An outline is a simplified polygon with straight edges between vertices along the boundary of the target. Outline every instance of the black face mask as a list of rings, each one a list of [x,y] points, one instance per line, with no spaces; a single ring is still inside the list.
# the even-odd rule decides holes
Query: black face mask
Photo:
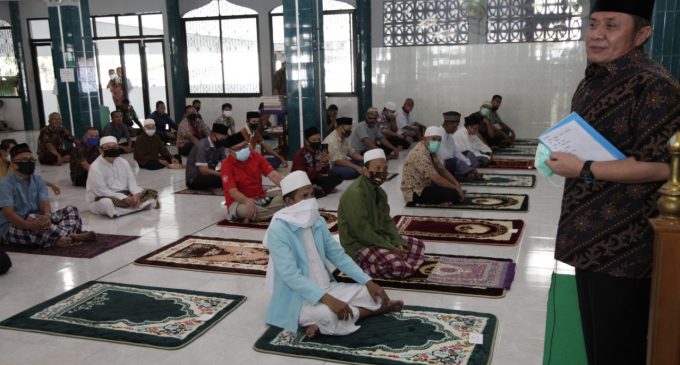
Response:
[[[24,162],[17,162],[15,163],[18,167],[17,171],[25,175],[33,175],[35,171],[36,165],[35,161],[28,161]]]
[[[350,130],[346,130],[344,133],[344,137],[347,138],[351,135],[352,131]]]
[[[257,130],[259,128],[259,124],[249,124],[250,129],[253,130]]]
[[[190,122],[195,122],[197,119],[197,115],[195,114],[191,114],[187,116],[187,120]]]
[[[311,149],[316,151],[320,149],[322,143],[320,142],[310,142],[309,144]]]
[[[105,157],[112,158],[116,158],[120,156],[120,150],[117,148],[111,148],[113,149],[109,149],[103,150],[103,156]]]
[[[378,186],[382,185],[385,181],[387,176],[387,172],[377,172],[369,171],[369,181],[373,184],[377,186]]]

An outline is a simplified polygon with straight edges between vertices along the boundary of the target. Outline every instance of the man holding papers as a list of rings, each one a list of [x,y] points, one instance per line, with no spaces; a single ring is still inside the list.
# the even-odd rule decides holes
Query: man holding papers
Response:
[[[646,56],[642,47],[652,33],[650,21],[654,5],[653,0],[599,0],[593,6],[585,42],[589,66],[572,99],[572,110],[580,115],[600,134],[625,156],[621,159],[601,160],[592,157],[580,158],[571,153],[553,152],[547,162],[552,171],[566,178],[555,255],[556,259],[576,267],[576,280],[586,348],[589,364],[644,364],[650,292],[653,230],[647,220],[658,215],[656,208],[657,190],[670,175],[669,156],[667,143],[672,133],[680,129],[680,86],[663,67]]]

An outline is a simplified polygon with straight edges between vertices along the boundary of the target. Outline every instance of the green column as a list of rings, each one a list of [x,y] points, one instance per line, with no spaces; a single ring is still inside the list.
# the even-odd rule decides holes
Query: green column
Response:
[[[53,2],[48,2],[48,15],[52,43],[54,68],[56,72],[60,111],[63,119],[64,128],[68,129],[78,138],[83,135],[87,127],[100,127],[99,99],[95,57],[89,18],[89,5],[87,0],[57,3]],[[66,83],[68,75],[72,75],[72,81]]]
[[[666,67],[676,79],[680,79],[680,0],[656,0],[655,7],[652,20],[653,34],[647,45],[647,53],[655,60]]]
[[[32,116],[30,99],[28,92],[25,67],[26,63],[23,47],[19,6],[17,1],[10,1],[9,5],[13,46],[18,68],[19,90],[19,96],[21,100],[23,114],[24,126],[24,130],[31,130],[35,128]]]
[[[287,85],[288,137],[289,147],[288,151],[291,156],[303,143],[302,131],[307,128],[314,126],[323,131],[325,104],[325,100],[323,44],[323,17],[322,0],[283,0],[284,14],[284,31],[285,41]]]
[[[184,35],[181,28],[181,16],[179,12],[179,7],[178,0],[166,0],[166,8],[168,41],[170,49],[172,90],[172,108],[168,113],[174,113],[174,119],[178,122],[182,120],[186,103],[185,98],[188,89],[187,87],[186,72],[187,68],[186,61],[186,43]]]
[[[370,0],[357,0],[356,5],[358,45],[357,43],[358,59],[358,71],[357,75],[358,79],[357,91],[358,113],[357,115],[361,118],[372,105],[372,65],[371,32],[371,21]]]

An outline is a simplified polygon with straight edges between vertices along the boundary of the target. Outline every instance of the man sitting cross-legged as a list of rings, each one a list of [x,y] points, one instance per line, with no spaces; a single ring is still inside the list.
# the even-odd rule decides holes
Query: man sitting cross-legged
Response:
[[[11,161],[14,171],[5,178],[0,181],[0,239],[3,243],[8,244],[48,247],[67,247],[85,241],[95,240],[96,236],[95,232],[82,232],[82,222],[77,208],[69,205],[52,213],[45,182],[41,176],[34,175],[35,167],[35,161],[27,144],[22,143],[11,149]]]
[[[305,144],[294,155],[291,171],[295,171],[300,170],[305,171],[314,185],[315,195],[316,198],[321,198],[334,191],[337,186],[342,183],[343,179],[336,175],[329,175],[330,164],[328,151],[321,150],[321,138],[320,131],[315,127],[311,127],[304,130]]]
[[[368,150],[364,155],[364,166],[361,176],[351,184],[341,197],[338,209],[338,224],[341,243],[348,255],[354,258],[365,272],[374,277],[385,278],[405,278],[411,276],[423,263],[424,242],[414,238],[401,236],[394,222],[390,216],[390,210],[386,193],[380,186],[385,180],[387,173],[387,162],[383,149]]]
[[[331,236],[324,219],[320,217],[316,200],[313,196],[313,187],[304,171],[294,171],[281,181],[282,192],[287,206],[275,214],[265,235],[264,244],[270,252],[266,281],[266,290],[272,294],[266,317],[266,323],[295,332],[299,326],[304,327],[307,337],[313,337],[318,333],[326,335],[348,335],[359,329],[355,322],[361,318],[391,311],[400,311],[403,306],[403,301],[392,301],[381,287],[372,281],[345,252],[340,244]],[[329,270],[331,264],[352,278],[357,283],[336,283]]]
[[[283,200],[278,190],[266,193],[262,184],[262,177],[265,176],[278,186],[281,180],[280,176],[261,154],[251,149],[248,142],[240,132],[228,137],[225,142],[229,155],[222,163],[221,170],[223,189],[228,210],[227,219],[236,220],[244,223],[265,221],[270,219],[274,213],[283,207]]]
[[[138,186],[133,172],[128,162],[124,158],[119,158],[120,150],[116,138],[111,136],[101,138],[101,155],[91,164],[86,185],[86,199],[90,211],[95,214],[107,215],[112,218],[128,214],[145,209],[158,208],[157,192],[149,189],[144,189]]]

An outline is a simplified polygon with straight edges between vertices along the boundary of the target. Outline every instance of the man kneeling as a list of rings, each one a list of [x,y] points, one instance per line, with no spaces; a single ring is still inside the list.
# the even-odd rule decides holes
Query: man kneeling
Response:
[[[325,221],[319,214],[317,202],[313,195],[313,187],[304,171],[294,171],[281,181],[281,189],[287,206],[275,214],[265,236],[264,244],[271,251],[266,280],[266,288],[272,295],[266,319],[266,323],[295,332],[299,326],[304,327],[307,336],[312,337],[319,333],[326,335],[347,335],[359,329],[355,322],[360,318],[392,311],[400,311],[404,302],[390,300],[383,288],[373,282],[344,251],[341,245],[332,238]],[[328,268],[331,263],[358,283],[336,283]]]
[[[385,154],[381,148],[367,151],[364,155],[364,166],[361,176],[351,184],[341,197],[338,210],[338,224],[341,244],[349,255],[354,258],[365,272],[374,277],[385,278],[404,278],[409,277],[420,268],[423,262],[424,241],[400,235],[395,223],[390,216],[390,210],[386,193],[380,186],[385,181],[387,172],[387,163]]]
[[[112,218],[128,214],[145,209],[158,208],[157,191],[149,189],[144,189],[138,186],[133,172],[128,162],[124,158],[119,158],[120,150],[116,138],[108,135],[100,140],[102,154],[91,164],[86,185],[86,199],[90,211],[95,214],[107,215]]]
[[[83,241],[95,240],[96,236],[95,232],[81,232],[82,222],[77,207],[69,206],[52,213],[45,180],[40,176],[34,175],[35,167],[35,161],[27,144],[23,143],[15,146],[11,151],[11,162],[14,172],[0,181],[0,239],[4,244],[26,245],[44,247],[67,247]]]

